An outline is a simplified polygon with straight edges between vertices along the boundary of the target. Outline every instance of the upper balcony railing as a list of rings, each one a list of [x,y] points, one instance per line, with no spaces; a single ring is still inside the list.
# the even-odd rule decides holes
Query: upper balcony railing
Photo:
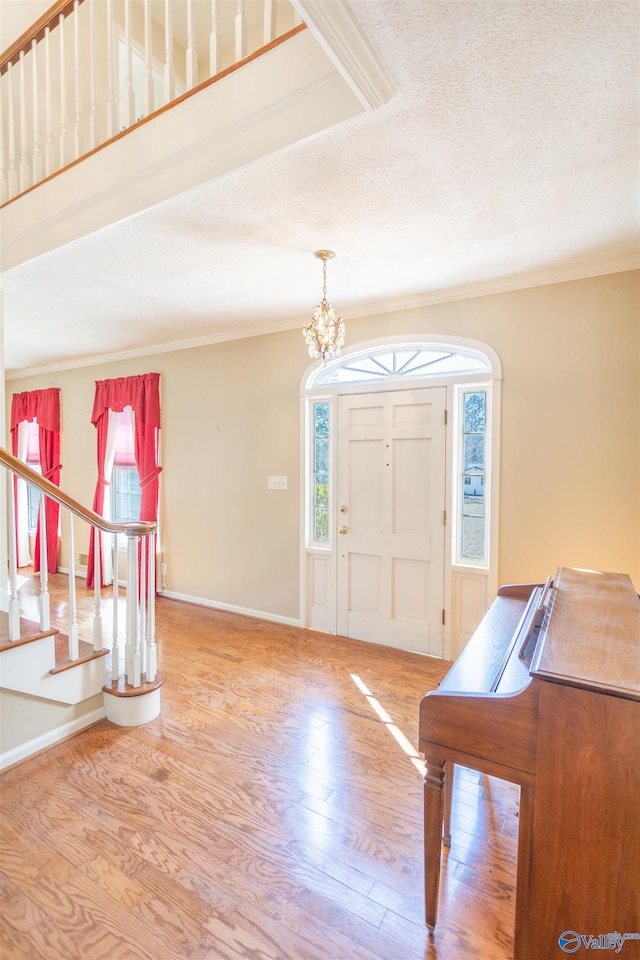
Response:
[[[135,126],[191,94],[300,28],[300,21],[289,0],[60,0],[0,57],[0,204],[6,203]]]

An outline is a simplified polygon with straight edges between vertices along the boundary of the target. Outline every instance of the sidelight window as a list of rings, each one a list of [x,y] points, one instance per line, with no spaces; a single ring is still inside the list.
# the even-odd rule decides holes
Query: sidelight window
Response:
[[[319,543],[327,543],[329,539],[329,448],[330,408],[328,402],[318,402],[313,404],[313,424],[314,432],[312,480],[313,484],[313,496],[312,539]]]
[[[456,539],[456,558],[458,563],[482,566],[487,565],[487,500],[486,496],[487,456],[488,393],[486,389],[464,387],[460,386],[458,390],[457,423],[458,447]]]

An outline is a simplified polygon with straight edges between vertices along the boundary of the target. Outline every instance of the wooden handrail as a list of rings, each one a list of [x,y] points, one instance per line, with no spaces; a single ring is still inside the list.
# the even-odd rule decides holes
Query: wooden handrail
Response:
[[[72,513],[105,533],[116,534],[123,533],[128,537],[147,536],[156,530],[157,523],[144,521],[123,523],[114,523],[105,519],[76,500],[50,481],[32,469],[25,463],[0,446],[0,462],[12,472],[37,488],[57,503],[69,509]]]
[[[51,28],[57,24],[60,15],[66,16],[73,10],[75,0],[57,0],[54,4],[12,44],[0,55],[0,76],[6,71],[10,63],[14,65],[19,59],[22,51],[26,52],[31,46],[33,40],[40,41],[44,36],[47,27]],[[80,4],[85,0],[79,0]]]

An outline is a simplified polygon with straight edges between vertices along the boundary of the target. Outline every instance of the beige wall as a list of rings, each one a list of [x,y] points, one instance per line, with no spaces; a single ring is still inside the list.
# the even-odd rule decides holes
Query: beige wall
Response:
[[[8,765],[23,757],[7,756],[27,744],[34,742],[34,749],[42,749],[50,743],[49,735],[60,727],[67,730],[67,736],[99,719],[100,711],[104,715],[103,693],[99,693],[77,704],[66,704],[25,695],[3,688],[0,692],[0,758]]]
[[[629,272],[431,306],[348,322],[348,345],[380,337],[431,333],[483,340],[497,351],[503,365],[500,582],[538,580],[561,564],[628,572],[640,588],[639,532],[640,528],[640,334],[638,272]],[[95,380],[155,370],[161,374],[163,417],[162,535],[169,590],[283,617],[298,616],[299,564],[299,384],[309,361],[298,330],[7,382],[8,408],[12,392],[57,385],[63,390],[62,483],[71,494],[90,504],[95,482],[95,431],[89,422]],[[290,484],[286,492],[266,490],[268,475],[287,475]],[[76,553],[86,552],[86,536],[78,529]]]

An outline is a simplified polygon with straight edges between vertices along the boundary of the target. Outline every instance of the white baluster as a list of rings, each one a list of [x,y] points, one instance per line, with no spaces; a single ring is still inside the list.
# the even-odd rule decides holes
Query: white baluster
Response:
[[[75,158],[80,157],[84,151],[84,146],[82,106],[82,79],[81,56],[80,18],[79,14],[80,0],[75,0],[73,9],[74,39],[75,95],[75,113],[74,138]]]
[[[47,25],[45,29],[44,43],[45,51],[45,124],[46,132],[45,155],[45,176],[51,175],[54,171],[55,157],[55,153],[52,118],[52,95],[53,83],[51,69],[51,48],[50,29]]]
[[[94,651],[100,651],[103,647],[103,633],[102,628],[101,605],[102,557],[101,545],[102,535],[97,528],[94,528],[94,605],[93,628],[93,643]]]
[[[69,523],[68,532],[69,570],[69,645],[68,650],[69,656],[69,660],[72,661],[79,659],[79,639],[77,617],[76,586],[75,579],[75,559],[73,515],[70,510],[68,515]]]
[[[48,561],[45,496],[41,493],[39,509],[40,553],[40,627],[42,631],[46,631],[50,629],[50,599],[48,587]]]
[[[237,62],[243,59],[246,55],[247,44],[246,37],[246,29],[245,0],[237,0],[236,6],[235,25],[235,61]]]
[[[9,591],[8,620],[9,640],[14,641],[20,639],[20,618],[19,601],[17,589],[17,561],[16,538],[15,480],[13,474],[9,473],[7,477],[9,517],[9,534],[8,538],[9,544],[8,556],[9,566]]]
[[[266,45],[273,41],[275,37],[276,15],[276,6],[274,0],[263,0],[264,4],[263,9],[263,44]]]
[[[5,147],[5,140],[4,135],[0,135],[0,204],[4,204],[8,198],[8,190],[6,166]],[[2,98],[0,94],[0,131],[4,132],[4,118],[1,104]]]
[[[173,51],[173,30],[172,21],[171,0],[165,0],[165,55],[164,78],[164,88],[165,104],[171,103],[175,97],[175,73]]]
[[[122,647],[121,636],[119,628],[119,599],[118,594],[119,578],[118,545],[117,533],[112,536],[113,566],[114,571],[112,592],[112,659],[112,681],[116,683],[120,673],[120,662],[122,654]]]
[[[95,13],[96,5],[94,0],[88,0],[89,11],[90,71],[90,100],[89,127],[90,149],[95,148],[99,142],[98,110],[97,87],[97,43]]]
[[[117,134],[118,117],[118,106],[116,96],[116,74],[113,13],[113,0],[107,0],[107,85],[108,89],[107,98],[107,135],[109,139]]]
[[[40,131],[41,123],[39,97],[39,84],[38,65],[37,44],[34,38],[31,45],[32,66],[33,102],[33,154],[32,161],[33,183],[39,182],[42,178],[42,160],[40,140]]]
[[[66,62],[64,16],[60,13],[58,30],[59,34],[59,45],[60,61],[59,65],[60,79],[59,89],[60,93],[60,168],[64,167],[68,161],[68,122],[67,99]]]
[[[198,83],[198,72],[197,53],[194,33],[195,29],[194,22],[194,7],[193,0],[187,0],[187,36],[186,59],[186,83],[187,89],[191,89]]]
[[[8,192],[9,199],[16,196],[18,192],[18,182],[16,156],[15,125],[15,107],[13,95],[13,64],[9,62],[7,72],[8,102],[9,151]]]
[[[157,666],[157,650],[155,636],[155,580],[156,564],[155,541],[155,533],[151,532],[148,539],[148,551],[149,555],[148,568],[148,599],[147,628],[147,667],[146,676],[147,682],[153,682],[156,676]]]
[[[220,0],[212,0],[211,17],[210,48],[210,76],[213,77],[221,70],[220,57],[220,52],[221,48],[219,18],[220,7],[219,6]]]
[[[126,614],[127,631],[126,636],[126,657],[127,679],[129,684],[135,687],[140,686],[141,674],[138,628],[138,574],[137,551],[138,537],[127,535],[127,581]]]
[[[125,61],[125,81],[126,103],[126,110],[125,127],[131,127],[136,121],[135,110],[135,96],[133,84],[132,35],[131,0],[125,0],[125,48],[126,52]]]
[[[154,91],[152,61],[152,42],[150,0],[145,0],[144,15],[145,19],[144,23],[145,37],[144,47],[145,57],[144,105],[145,117],[154,111]]]
[[[146,615],[147,607],[145,595],[147,580],[147,558],[146,553],[148,545],[148,538],[142,537],[139,541],[140,570],[139,575],[139,593],[140,597],[139,608],[139,620],[138,635],[140,640],[141,668],[141,674],[145,674],[147,667],[147,654]]]
[[[20,54],[19,65],[19,94],[20,116],[20,192],[25,191],[31,185],[30,180],[30,169],[28,153],[27,124],[26,94],[25,83],[25,53],[23,49]]]

